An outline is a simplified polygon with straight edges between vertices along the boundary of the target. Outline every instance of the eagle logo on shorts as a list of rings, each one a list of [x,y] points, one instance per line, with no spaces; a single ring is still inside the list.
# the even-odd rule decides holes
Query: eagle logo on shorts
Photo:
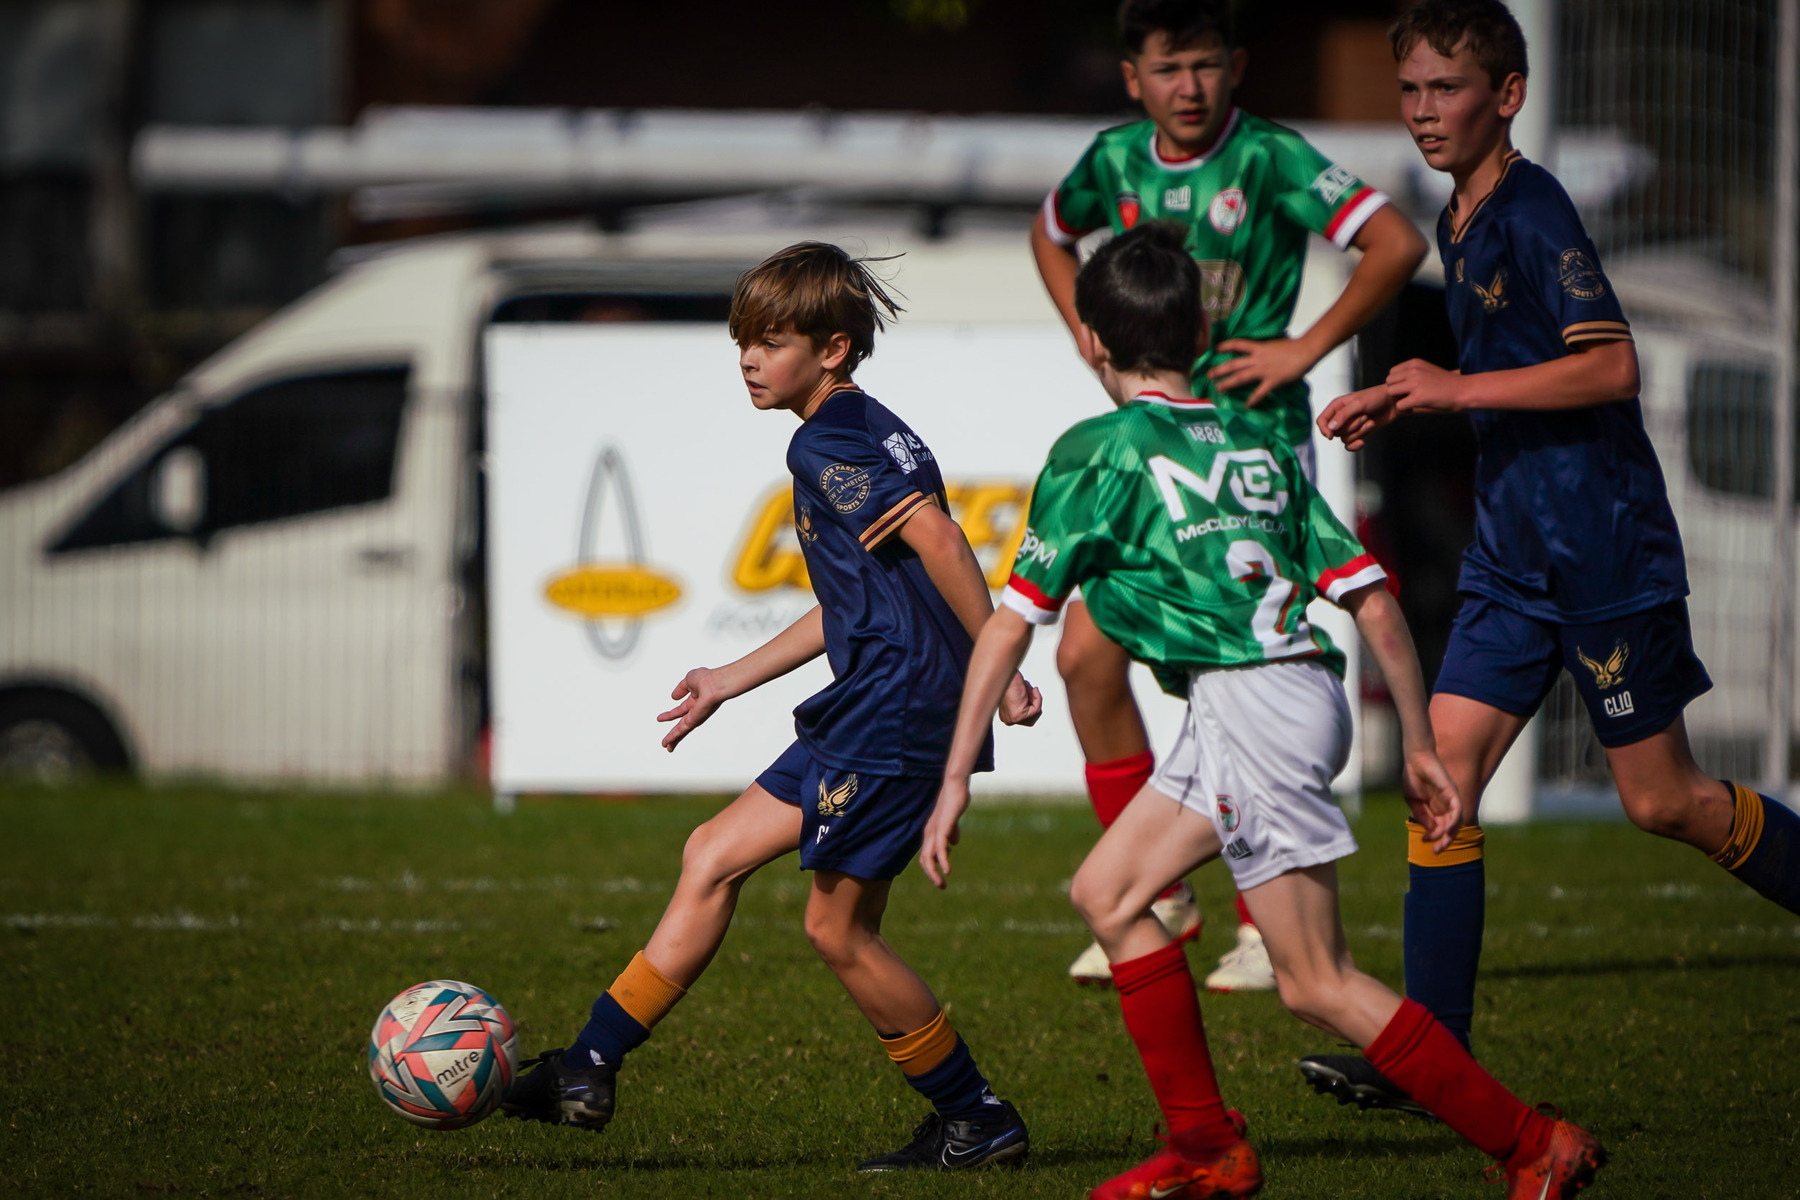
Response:
[[[836,788],[828,790],[825,781],[821,778],[818,791],[817,815],[821,817],[834,817],[842,814],[857,793],[858,777],[853,773],[847,775]]]
[[[1623,639],[1619,639],[1605,661],[1600,662],[1588,657],[1577,646],[1576,655],[1581,664],[1593,673],[1597,689],[1601,691],[1609,690],[1619,685],[1629,654],[1629,647]]]

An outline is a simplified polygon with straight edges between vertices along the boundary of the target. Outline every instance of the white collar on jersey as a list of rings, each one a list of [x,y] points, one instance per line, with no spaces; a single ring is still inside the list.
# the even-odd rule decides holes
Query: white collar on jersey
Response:
[[[1188,171],[1197,169],[1215,157],[1232,136],[1239,122],[1240,111],[1233,106],[1223,127],[1212,145],[1207,151],[1189,158],[1173,160],[1165,159],[1158,150],[1156,127],[1152,125],[1149,141],[1149,151],[1152,159],[1161,169],[1169,171]]]
[[[1212,402],[1203,398],[1175,398],[1159,391],[1150,390],[1137,393],[1126,403],[1141,402],[1156,404],[1179,409],[1209,409],[1214,407]]]

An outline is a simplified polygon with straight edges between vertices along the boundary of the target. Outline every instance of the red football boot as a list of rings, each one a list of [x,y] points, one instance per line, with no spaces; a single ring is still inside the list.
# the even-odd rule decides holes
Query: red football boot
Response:
[[[1230,1148],[1206,1160],[1187,1158],[1168,1139],[1163,1149],[1142,1164],[1098,1186],[1089,1193],[1089,1200],[1222,1200],[1252,1196],[1261,1189],[1263,1180],[1259,1159],[1253,1147],[1240,1137]],[[1241,1134],[1245,1128],[1244,1119],[1235,1109],[1227,1113]]]
[[[1569,1200],[1592,1183],[1597,1170],[1606,1163],[1608,1154],[1592,1134],[1562,1119],[1550,1105],[1540,1105],[1538,1110],[1557,1119],[1545,1150],[1535,1160],[1506,1169],[1502,1163],[1489,1167],[1485,1175],[1491,1182],[1506,1181],[1507,1187],[1506,1200]]]

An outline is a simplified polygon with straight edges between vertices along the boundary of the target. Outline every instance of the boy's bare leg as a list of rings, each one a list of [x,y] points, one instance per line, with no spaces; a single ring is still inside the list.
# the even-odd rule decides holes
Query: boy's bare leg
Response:
[[[1070,898],[1113,964],[1138,958],[1169,945],[1173,939],[1151,912],[1151,904],[1169,884],[1220,853],[1222,847],[1211,819],[1179,803],[1146,784],[1090,852],[1071,884]]]
[[[1416,1002],[1402,999],[1355,967],[1345,941],[1338,910],[1335,863],[1290,871],[1244,893],[1267,943],[1284,1005],[1297,1016],[1364,1049],[1370,1062],[1453,1130],[1496,1159],[1513,1175],[1544,1158],[1558,1132],[1566,1143],[1580,1138],[1591,1167],[1605,1157],[1589,1135],[1534,1112],[1483,1070],[1441,1024]]]
[[[921,1029],[937,1016],[940,1006],[927,985],[894,951],[879,931],[890,888],[890,882],[863,880],[835,871],[815,871],[805,916],[805,930],[809,941],[877,1031],[884,1034],[908,1033]]]
[[[1149,779],[1154,767],[1147,732],[1129,683],[1130,655],[1098,629],[1083,603],[1069,604],[1056,656],[1059,673],[1064,681],[1073,724],[1086,761],[1086,785],[1095,813],[1103,828],[1108,828]],[[1201,933],[1201,915],[1189,888],[1177,877],[1159,898],[1158,917],[1184,942]],[[1081,954],[1070,969],[1071,977],[1086,984],[1111,981],[1105,953],[1097,943]]]
[[[1243,894],[1266,941],[1283,1003],[1295,1016],[1361,1048],[1370,1045],[1400,1009],[1400,996],[1355,968],[1340,921],[1335,864],[1327,864],[1286,873]]]
[[[979,1161],[1021,1161],[1029,1146],[1026,1128],[1013,1107],[995,1097],[966,1043],[951,1025],[928,986],[883,938],[879,929],[890,891],[890,882],[866,880],[835,871],[815,871],[804,922],[808,939],[874,1028],[885,1050],[914,1090],[931,1103],[939,1121],[919,1127],[910,1145],[859,1165],[866,1171],[953,1167]]]
[[[1146,785],[1088,855],[1071,884],[1071,900],[1109,956],[1124,1023],[1138,1051],[1170,1134],[1170,1149],[1189,1165],[1213,1164],[1228,1175],[1241,1170],[1256,1175],[1255,1155],[1240,1144],[1243,1136],[1228,1115],[1218,1089],[1194,981],[1183,950],[1151,912],[1151,904],[1164,886],[1221,852],[1213,821]]]
[[[1102,764],[1149,752],[1148,734],[1129,685],[1130,656],[1097,628],[1083,603],[1076,601],[1067,605],[1064,630],[1057,651],[1057,668],[1065,684],[1070,712],[1080,746],[1088,764]]]
[[[1734,811],[1733,789],[1702,771],[1692,756],[1683,719],[1677,718],[1668,728],[1642,741],[1605,751],[1626,814],[1638,828],[1657,835],[1687,843],[1712,856],[1730,837]]]
[[[743,883],[760,867],[798,849],[802,822],[800,808],[780,801],[754,782],[736,800],[693,831],[684,848],[681,873],[672,898],[642,954],[669,980],[686,990],[703,974],[725,936]]]

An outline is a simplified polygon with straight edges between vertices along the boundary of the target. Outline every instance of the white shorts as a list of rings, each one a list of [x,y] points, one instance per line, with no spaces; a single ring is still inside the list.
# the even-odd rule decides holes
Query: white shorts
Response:
[[[1239,890],[1247,890],[1289,871],[1331,862],[1355,852],[1357,845],[1331,790],[1331,781],[1346,763],[1351,745],[1351,716],[1341,680],[1324,665],[1308,660],[1196,673],[1190,683],[1188,716],[1172,750],[1165,756],[1151,782],[1157,790],[1212,820]]]

